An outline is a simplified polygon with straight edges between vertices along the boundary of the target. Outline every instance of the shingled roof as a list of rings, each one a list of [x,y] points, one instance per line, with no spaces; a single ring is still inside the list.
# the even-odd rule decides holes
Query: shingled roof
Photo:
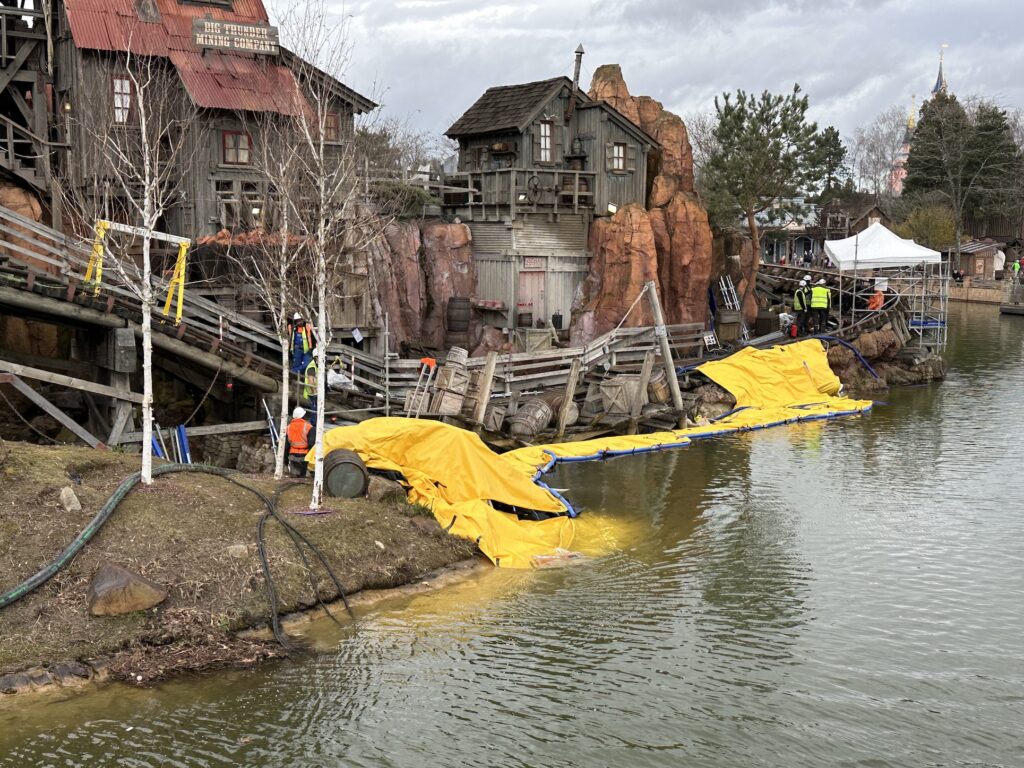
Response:
[[[562,76],[545,80],[522,84],[489,88],[446,132],[447,137],[454,138],[507,131],[520,131],[526,128],[537,109],[553,97],[562,86],[572,88],[572,82],[568,77]],[[582,91],[579,96],[582,103],[590,100]]]

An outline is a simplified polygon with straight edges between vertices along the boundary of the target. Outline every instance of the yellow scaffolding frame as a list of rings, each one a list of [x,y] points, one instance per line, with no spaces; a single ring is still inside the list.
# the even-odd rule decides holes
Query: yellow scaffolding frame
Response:
[[[93,295],[98,297],[102,283],[106,236],[112,231],[121,232],[135,236],[146,235],[153,239],[178,245],[178,252],[175,267],[168,285],[168,291],[163,310],[163,317],[169,316],[172,305],[176,303],[174,326],[180,325],[183,313],[184,293],[187,271],[187,257],[192,240],[160,232],[148,232],[143,228],[126,225],[99,219],[94,226],[95,237],[84,280],[86,284],[93,286]]]

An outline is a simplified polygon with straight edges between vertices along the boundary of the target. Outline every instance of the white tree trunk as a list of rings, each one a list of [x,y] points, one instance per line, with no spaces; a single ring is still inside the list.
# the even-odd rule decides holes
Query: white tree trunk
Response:
[[[290,416],[289,401],[290,369],[289,340],[281,339],[281,356],[282,374],[280,400],[281,404],[280,411],[278,436],[279,436],[275,460],[275,467],[274,476],[277,481],[283,479],[285,470],[287,433]]]
[[[317,365],[316,387],[317,411],[315,430],[315,467],[313,487],[310,505],[311,511],[320,509],[323,497],[323,481],[324,451],[323,440],[325,429],[326,383],[326,351],[328,340],[328,332],[326,255],[323,244],[318,244],[316,269],[317,287],[317,344],[315,356]]]
[[[151,279],[151,240],[147,232],[143,240],[142,311],[143,380],[142,424],[143,429],[142,446],[142,465],[141,469],[142,483],[146,485],[152,484],[152,468],[153,456],[152,443],[153,389],[152,366],[152,308],[154,301]]]

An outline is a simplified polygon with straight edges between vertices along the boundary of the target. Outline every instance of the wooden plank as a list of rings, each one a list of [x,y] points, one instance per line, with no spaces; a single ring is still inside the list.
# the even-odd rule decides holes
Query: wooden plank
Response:
[[[268,423],[266,419],[259,421],[238,423],[234,424],[223,424],[186,428],[186,435],[190,437],[220,434],[231,434],[262,431],[268,429]],[[120,444],[137,443],[142,441],[142,431],[122,434]]]
[[[138,404],[142,403],[143,398],[141,394],[126,392],[107,386],[98,384],[85,380],[59,374],[6,361],[0,359],[0,371],[5,371],[23,377],[93,393]]]
[[[558,415],[556,436],[560,438],[564,435],[567,424],[569,414],[576,392],[577,385],[581,369],[581,363],[579,358],[575,358],[572,362],[568,376],[565,391]]]
[[[117,411],[111,431],[107,441],[107,445],[115,445],[120,444],[123,432],[132,414],[132,405],[122,402],[117,406]]]
[[[93,448],[101,447],[102,443],[61,410],[15,375],[13,375],[11,383],[15,389],[38,406],[77,436]]]
[[[476,405],[474,411],[474,420],[479,424],[483,424],[486,415],[486,411],[490,398],[498,356],[495,351],[488,352],[484,369],[480,379],[479,388]]]

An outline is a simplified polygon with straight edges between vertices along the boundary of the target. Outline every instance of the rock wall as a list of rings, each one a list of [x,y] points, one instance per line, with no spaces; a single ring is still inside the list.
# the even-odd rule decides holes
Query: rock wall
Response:
[[[864,357],[880,377],[876,379],[850,349],[841,345],[832,345],[827,352],[830,366],[846,388],[854,394],[860,393],[866,395],[883,390],[894,385],[910,385],[942,380],[945,375],[945,365],[942,357],[930,356],[919,359],[902,355],[903,346],[895,332],[887,327],[876,331],[863,334],[852,342],[853,347]]]
[[[591,227],[589,245],[591,256],[590,268],[573,309],[570,336],[573,344],[583,344],[619,325],[646,281],[653,280],[657,285],[667,323],[674,324],[707,321],[707,292],[712,274],[712,235],[706,212],[694,193],[692,149],[684,122],[651,97],[630,95],[618,65],[603,65],[595,73],[589,94],[592,98],[604,100],[661,143],[661,149],[650,152],[648,159],[649,192],[647,209],[635,204],[623,207],[610,219],[597,219]],[[624,323],[627,327],[653,323],[646,300],[634,309]]]
[[[399,221],[387,226],[384,235],[369,249],[366,270],[370,273],[375,317],[382,326],[384,315],[388,315],[392,350],[397,350],[403,344],[418,344],[432,348],[445,347],[447,301],[452,297],[471,297],[475,294],[476,277],[471,248],[471,232],[467,225],[451,223],[438,219],[425,219],[420,221]]]

